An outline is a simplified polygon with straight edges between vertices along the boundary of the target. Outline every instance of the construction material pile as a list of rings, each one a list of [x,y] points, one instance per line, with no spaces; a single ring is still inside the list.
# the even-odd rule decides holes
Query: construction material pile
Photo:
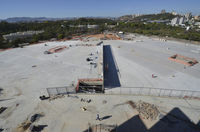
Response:
[[[44,51],[44,54],[51,54],[55,53],[60,52],[67,48],[68,49],[70,48],[66,46],[58,46],[53,48],[52,48],[46,51]]]
[[[63,98],[66,97],[62,94],[58,95],[55,95],[50,97],[49,100],[50,101],[52,101],[59,98]]]
[[[89,127],[88,132],[116,132],[117,125],[116,127],[116,125],[112,125],[102,124],[92,125],[92,127],[89,123]]]
[[[176,54],[177,55],[174,55],[168,58],[170,60],[183,64],[188,66],[192,66],[198,63],[198,61],[196,59],[187,57],[185,56],[180,55]]]
[[[140,117],[142,117],[144,119],[154,120],[158,117],[159,113],[159,111],[155,105],[144,102],[140,100],[137,104],[136,108],[139,113]]]
[[[0,114],[4,112],[7,108],[8,107],[0,107]]]

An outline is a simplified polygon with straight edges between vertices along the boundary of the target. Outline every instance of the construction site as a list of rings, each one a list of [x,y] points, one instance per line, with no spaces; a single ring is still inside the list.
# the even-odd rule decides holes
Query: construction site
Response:
[[[156,132],[185,132],[200,132],[200,126],[200,46],[188,43],[143,36],[137,34],[123,33],[103,33],[105,34],[74,36],[71,40],[49,41],[32,45],[0,51],[0,132],[71,132]]]

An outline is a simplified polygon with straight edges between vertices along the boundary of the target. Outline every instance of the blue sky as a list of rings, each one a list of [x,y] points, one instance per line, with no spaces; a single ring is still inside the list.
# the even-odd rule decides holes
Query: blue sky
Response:
[[[200,14],[200,0],[0,0],[0,19],[3,19],[11,17],[57,17],[55,18],[62,17],[74,17],[97,16],[119,16],[129,14],[133,14],[138,13],[142,14],[157,13],[164,9],[170,11],[174,10],[180,13],[191,12],[196,15],[196,14]]]

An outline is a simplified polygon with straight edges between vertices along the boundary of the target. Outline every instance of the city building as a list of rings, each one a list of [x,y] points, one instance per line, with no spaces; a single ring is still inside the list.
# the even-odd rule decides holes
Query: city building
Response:
[[[192,17],[192,13],[186,13],[185,15],[186,21],[189,21]]]
[[[179,23],[179,17],[176,17],[171,20],[171,25],[173,26],[177,26]]]
[[[194,25],[195,23],[195,22],[194,18],[191,19],[187,22],[191,25]]]
[[[179,25],[184,25],[185,21],[185,17],[184,16],[180,18],[179,21]]]
[[[93,28],[94,29],[99,27],[99,25],[91,25],[87,24],[89,25],[70,25],[70,27],[75,28],[83,28],[81,29],[87,28],[92,29]]]
[[[4,39],[7,40],[11,41],[19,38],[23,38],[30,37],[36,34],[42,33],[45,31],[41,30],[43,31],[32,31],[20,32],[12,33],[4,35],[3,36]]]
[[[87,28],[91,29],[89,28],[93,28],[94,29],[99,27],[99,25],[89,25],[88,23]]]
[[[116,25],[107,25],[108,28],[112,28],[116,27]]]
[[[81,28],[87,28],[87,26],[85,25],[79,25],[76,27]]]
[[[200,22],[196,22],[195,25],[200,26]]]
[[[153,23],[162,23],[167,24],[171,21],[169,20],[151,20],[146,22]]]
[[[162,11],[161,9],[161,14],[165,14],[166,12],[167,11],[163,9]]]
[[[196,20],[200,20],[200,16],[196,15],[198,16],[194,16],[195,21]]]
[[[171,25],[174,26],[180,26],[178,25],[184,26],[186,21],[186,17],[184,16],[182,17],[176,17],[171,20]]]

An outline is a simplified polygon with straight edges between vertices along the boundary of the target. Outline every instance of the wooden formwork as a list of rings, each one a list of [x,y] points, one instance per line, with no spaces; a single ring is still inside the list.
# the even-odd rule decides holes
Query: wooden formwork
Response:
[[[176,62],[184,65],[191,66],[192,66],[198,63],[198,61],[193,58],[186,57],[181,55],[175,54],[177,55],[174,55],[168,58],[168,59]]]
[[[86,78],[88,79],[78,79],[78,82],[76,88],[76,92],[79,92],[80,88],[80,84],[83,83],[88,85],[85,87],[89,87],[93,88],[93,86],[97,86],[101,85],[102,87],[102,92],[103,90],[103,79],[99,78],[94,78],[90,79]]]
[[[47,50],[51,53],[53,53],[60,52],[66,48],[69,48],[66,46],[59,46],[55,47],[51,49]]]

